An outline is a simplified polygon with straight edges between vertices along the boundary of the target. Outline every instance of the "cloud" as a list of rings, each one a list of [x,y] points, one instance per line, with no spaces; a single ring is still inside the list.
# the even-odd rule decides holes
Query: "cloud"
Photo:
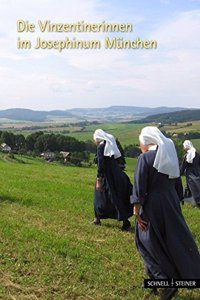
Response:
[[[200,10],[192,10],[194,11],[182,12],[175,16],[173,20],[169,21],[159,29],[152,35],[156,36],[159,43],[159,47],[165,47],[166,50],[177,48],[178,49],[191,49],[200,47],[199,41],[197,37],[198,37],[200,30]]]
[[[200,31],[200,9],[188,12],[180,13],[166,23],[160,26],[159,30],[151,34],[158,40],[158,49],[153,53],[145,53],[143,57],[143,63],[137,64],[130,63],[129,68],[127,66],[126,71],[129,76],[117,82],[117,85],[122,85],[135,88],[132,94],[139,98],[141,94],[147,99],[155,99],[158,104],[163,100],[170,105],[174,106],[175,105],[199,107],[199,101],[200,87],[198,83],[200,76],[200,51],[199,53],[200,44],[197,37]],[[136,77],[136,74],[141,76],[141,79]]]
[[[102,22],[103,15],[97,11],[101,3],[97,0],[87,0],[83,1],[79,0],[73,0],[73,5],[70,0],[60,0],[58,3],[53,0],[45,0],[41,1],[37,0],[31,1],[20,0],[10,1],[8,6],[8,0],[1,0],[0,21],[0,26],[1,30],[0,34],[1,52],[0,51],[1,57],[8,57],[8,51],[10,59],[15,59],[16,55],[21,56],[21,53],[17,48],[17,38],[21,37],[22,39],[33,40],[39,35],[43,37],[52,37],[50,38],[60,37],[59,33],[49,34],[48,32],[43,34],[39,31],[38,20],[44,21],[49,19],[51,22],[66,23],[75,22],[84,20],[87,21],[97,21]],[[27,24],[33,23],[35,26],[35,32],[29,32],[27,28],[23,33],[17,32],[17,20],[23,20]],[[25,59],[32,54],[30,49],[30,51],[22,53],[23,58]]]
[[[169,0],[160,0],[160,3],[163,4],[168,4],[166,5],[170,4],[171,1]]]
[[[152,24],[157,24],[157,29],[147,35],[149,39],[156,39],[158,43],[158,50],[107,50],[103,48],[96,50],[64,50],[60,53],[55,50],[16,50],[16,41],[18,36],[35,39],[39,32],[32,33],[28,32],[21,34],[16,32],[16,23],[19,18],[35,23],[40,19],[67,23],[82,20],[89,22],[113,21],[118,22],[126,17],[129,22],[146,25],[145,13],[141,10],[136,15],[134,3],[130,8],[118,5],[114,5],[112,1],[89,0],[59,1],[50,0],[34,1],[17,0],[13,1],[1,0],[0,25],[0,73],[1,89],[0,94],[1,108],[9,105],[16,106],[48,109],[87,106],[106,106],[114,104],[126,104],[155,106],[162,105],[182,106],[187,105],[198,106],[200,90],[198,82],[200,75],[200,43],[198,38],[200,30],[200,9],[182,12],[181,7],[162,20],[152,20]],[[104,33],[93,34],[88,33],[76,35],[86,39],[100,38],[103,46]],[[44,39],[62,39],[67,34],[51,33],[40,34]],[[135,30],[129,35],[123,35],[123,37],[133,39],[136,34]],[[149,10],[149,19],[153,16],[153,6],[151,13]],[[162,4],[167,4],[171,1],[162,0]]]
[[[108,70],[110,69],[119,62],[123,60],[126,56],[125,52],[121,52],[117,50],[89,50],[87,53],[87,50],[83,51],[81,50],[76,53],[71,53],[66,59],[70,65],[78,69],[81,69],[89,71],[96,70],[98,71],[103,70]]]

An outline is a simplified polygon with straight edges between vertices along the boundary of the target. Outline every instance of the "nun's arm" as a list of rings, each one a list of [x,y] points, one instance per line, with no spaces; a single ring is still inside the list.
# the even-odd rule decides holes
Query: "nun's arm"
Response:
[[[182,176],[184,174],[187,164],[186,160],[186,156],[185,156],[182,163],[180,170],[180,175]]]
[[[104,149],[105,145],[103,144],[99,144],[97,147],[97,178],[99,178],[103,177],[104,171]]]
[[[137,204],[144,205],[145,200],[147,192],[148,171],[148,165],[146,161],[144,154],[140,155],[135,172],[134,180],[133,191],[131,202],[134,204]]]
[[[179,178],[175,179],[175,188],[176,190],[180,201],[182,201],[184,197],[183,194],[183,187],[181,177],[177,177]]]

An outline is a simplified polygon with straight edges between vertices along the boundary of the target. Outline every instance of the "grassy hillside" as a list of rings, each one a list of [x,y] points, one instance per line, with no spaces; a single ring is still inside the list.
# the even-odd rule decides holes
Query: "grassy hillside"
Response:
[[[0,300],[14,299],[21,300],[27,299],[58,300],[70,299],[89,300],[156,299],[149,296],[149,292],[141,288],[144,275],[142,261],[133,242],[133,232],[126,233],[121,231],[119,222],[114,220],[104,220],[101,227],[95,227],[91,222],[93,218],[93,191],[96,168],[84,168],[66,167],[52,163],[47,163],[40,160],[26,157],[17,157],[13,160],[1,155],[0,160],[0,263],[1,267],[0,274]],[[199,211],[186,204],[183,210],[189,225],[198,243],[200,227],[199,222]],[[199,299],[198,290],[181,290],[175,299]],[[127,159],[128,174],[132,177],[136,160]]]
[[[142,128],[147,125],[141,124],[137,124],[117,123],[105,123],[103,124],[86,126],[84,130],[80,132],[78,132],[70,133],[69,135],[74,137],[78,139],[79,140],[84,140],[82,141],[88,140],[92,140],[93,138],[93,134],[96,129],[100,128],[112,134],[117,138],[118,138],[121,144],[124,145],[133,144],[137,144],[139,143],[138,138],[140,132]]]
[[[103,123],[105,124],[96,125],[92,125],[86,126],[84,130],[80,132],[75,132],[67,134],[83,141],[89,140],[92,140],[93,134],[95,130],[95,129],[100,128],[112,134],[119,139],[120,142],[123,146],[131,144],[139,144],[139,139],[138,139],[141,129],[146,126],[151,125],[155,126],[155,123],[145,124],[111,123]],[[175,127],[175,125],[166,125],[161,128],[161,130],[163,130],[167,132],[168,133],[183,133],[196,132],[200,131],[200,121],[193,121],[192,126],[188,126],[187,123],[177,123]],[[199,151],[200,147],[200,139],[194,139],[192,140],[195,146]]]
[[[166,125],[162,127],[162,129],[169,133],[173,134],[174,133],[180,134],[181,133],[185,133],[200,132],[200,122],[199,120],[197,121],[193,121],[190,123],[188,124],[193,124],[190,126],[189,127],[187,122],[182,123],[178,123],[175,125]],[[199,151],[200,153],[200,139],[191,139],[198,152]]]

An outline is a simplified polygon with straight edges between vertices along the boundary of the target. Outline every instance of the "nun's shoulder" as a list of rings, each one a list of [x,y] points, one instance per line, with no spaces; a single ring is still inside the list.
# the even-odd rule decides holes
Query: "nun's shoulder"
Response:
[[[195,156],[199,158],[200,160],[200,155],[196,150]]]
[[[97,150],[99,151],[103,151],[105,147],[105,142],[101,143],[97,145]]]
[[[156,155],[157,150],[156,152],[156,150],[152,150],[145,152],[141,154],[140,153],[139,160],[143,160],[148,162],[154,160]]]

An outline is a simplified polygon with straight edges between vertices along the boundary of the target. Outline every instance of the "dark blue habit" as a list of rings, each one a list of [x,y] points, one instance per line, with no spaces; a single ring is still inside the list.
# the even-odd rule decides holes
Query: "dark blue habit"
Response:
[[[130,196],[132,192],[132,185],[129,178],[126,174],[120,167],[117,161],[113,156],[111,157],[104,156],[104,152],[105,142],[97,145],[97,157],[96,155],[97,163],[97,177],[101,177],[103,192],[98,192],[95,187],[94,196],[94,206],[95,216],[101,219],[112,218],[110,219],[126,220],[133,215],[132,205],[130,202]]]
[[[196,151],[196,154],[194,158],[192,163],[188,163],[186,160],[186,154],[185,156],[182,163],[181,170],[181,175],[183,175],[185,171],[186,177],[186,182],[189,189],[196,203],[196,204],[200,205],[200,156]]]
[[[133,190],[133,203],[139,203],[142,205],[141,212],[141,217],[148,222],[148,227],[147,231],[142,231],[136,220],[135,235],[135,239],[137,247],[145,262],[145,267],[150,278],[159,279],[169,278],[182,279],[191,279],[200,278],[200,255],[192,235],[183,217],[180,206],[180,200],[182,200],[182,186],[181,179],[169,179],[167,175],[158,172],[153,166],[154,158],[155,160],[156,150],[151,150],[140,155],[136,169]]]

